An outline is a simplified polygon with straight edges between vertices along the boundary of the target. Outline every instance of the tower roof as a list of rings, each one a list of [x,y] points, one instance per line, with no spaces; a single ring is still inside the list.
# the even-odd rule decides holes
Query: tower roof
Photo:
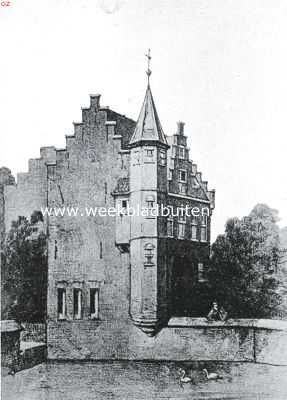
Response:
[[[160,122],[155,105],[151,91],[149,83],[148,84],[144,100],[138,119],[135,129],[130,141],[130,145],[133,145],[139,142],[158,142],[168,146],[167,141]]]

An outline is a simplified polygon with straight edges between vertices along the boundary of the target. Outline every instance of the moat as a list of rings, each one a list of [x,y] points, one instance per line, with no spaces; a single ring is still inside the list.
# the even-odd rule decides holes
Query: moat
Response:
[[[64,400],[79,399],[84,400],[107,399],[130,399],[134,400],[143,399],[151,400],[158,399],[258,399],[287,400],[287,367],[260,364],[246,363],[193,362],[195,363],[152,362],[47,362],[17,373],[13,376],[9,375],[2,378],[2,397],[6,400]],[[203,368],[219,373],[223,379],[216,381],[208,381],[203,372]],[[180,384],[179,371],[183,366],[192,379],[192,383]]]

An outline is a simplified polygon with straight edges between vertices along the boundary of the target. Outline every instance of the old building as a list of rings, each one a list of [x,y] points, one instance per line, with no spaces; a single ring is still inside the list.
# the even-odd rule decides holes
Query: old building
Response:
[[[82,109],[82,121],[74,124],[74,134],[66,137],[66,146],[63,150],[50,147],[41,149],[41,158],[30,161],[28,173],[18,175],[17,185],[5,186],[5,219],[7,227],[17,215],[30,215],[35,210],[52,210],[58,207],[66,211],[57,215],[53,212],[46,213],[44,218],[48,233],[48,319],[47,323],[48,353],[49,358],[86,358],[91,359],[140,358],[149,353],[171,316],[200,316],[205,309],[204,298],[205,287],[204,270],[209,258],[210,244],[210,218],[214,205],[214,191],[209,191],[195,163],[191,161],[183,122],[178,122],[176,134],[167,137],[161,126],[148,80],[147,90],[137,123],[128,118],[100,105],[100,95],[90,95],[90,107]],[[152,211],[156,205],[164,207],[198,209],[197,215],[182,213],[171,215],[155,215]],[[112,216],[87,213],[91,208],[100,207],[107,209],[118,206],[122,211]],[[130,208],[148,210],[144,215],[130,215]],[[68,212],[71,208],[77,209],[76,214]]]

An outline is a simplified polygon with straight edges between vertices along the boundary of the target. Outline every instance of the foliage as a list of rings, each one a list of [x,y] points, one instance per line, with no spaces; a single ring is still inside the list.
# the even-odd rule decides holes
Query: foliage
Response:
[[[228,310],[230,316],[245,318],[263,318],[272,317],[280,301],[280,296],[277,290],[279,283],[276,271],[279,255],[279,229],[276,223],[278,219],[276,211],[263,204],[257,204],[248,216],[242,219],[234,218],[227,221],[224,235],[219,235],[212,247],[211,259],[208,273],[209,289],[213,297]]]
[[[35,218],[34,212],[30,222],[24,217],[18,217],[18,221],[13,221],[10,231],[6,235],[4,246],[4,262],[3,287],[6,301],[3,318],[16,319],[20,321],[28,321],[32,322],[44,320],[46,315],[47,287],[47,246],[46,235],[42,232],[35,232],[35,224],[42,219]]]

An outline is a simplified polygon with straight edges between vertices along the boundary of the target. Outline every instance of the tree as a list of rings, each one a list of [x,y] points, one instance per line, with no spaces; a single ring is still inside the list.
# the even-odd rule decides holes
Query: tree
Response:
[[[279,255],[279,229],[276,223],[278,220],[277,211],[263,204],[257,204],[248,216],[242,219],[234,218],[227,221],[224,235],[219,235],[212,247],[211,259],[208,273],[209,288],[213,297],[228,310],[230,316],[245,318],[264,318],[273,316],[276,308],[280,302],[280,296],[277,290],[279,281],[276,272]]]
[[[4,275],[4,281],[3,286],[6,299],[6,303],[4,313],[4,318],[14,318],[20,321],[40,322],[44,320],[46,316],[47,288],[47,242],[45,233],[38,229],[38,224],[41,220],[42,216],[38,213],[33,213],[29,222],[25,217],[18,217],[18,221],[13,221],[10,230],[6,236],[4,244]]]

